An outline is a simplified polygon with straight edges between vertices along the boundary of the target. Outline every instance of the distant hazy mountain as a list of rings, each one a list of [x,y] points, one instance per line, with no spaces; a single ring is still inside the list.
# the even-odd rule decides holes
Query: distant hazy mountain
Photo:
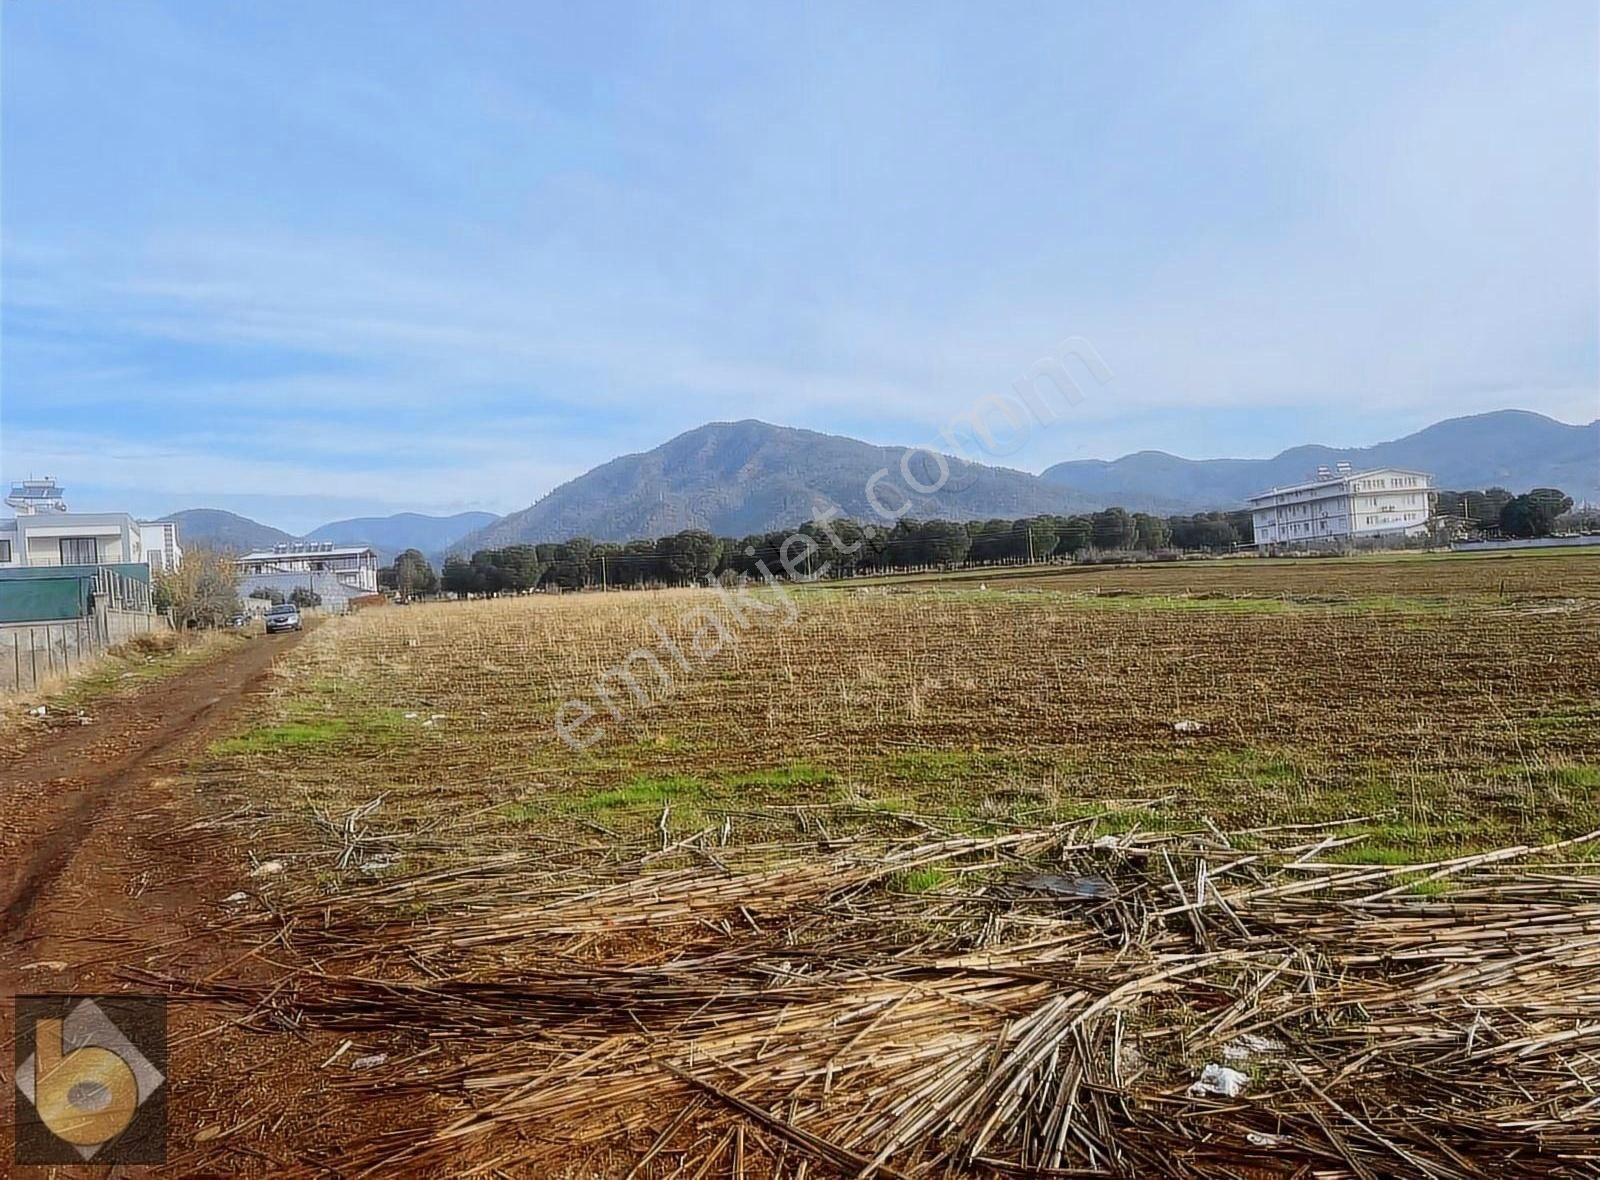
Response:
[[[557,488],[529,508],[513,513],[457,542],[453,548],[463,552],[521,542],[556,541],[580,535],[603,541],[655,537],[694,527],[733,537],[794,526],[812,518],[822,504],[838,505],[845,517],[869,521],[876,517],[866,495],[867,481],[877,471],[887,467],[893,476],[877,494],[886,508],[895,506],[903,448],[878,446],[848,438],[746,420],[709,424],[687,432],[650,451],[617,458]],[[952,461],[949,483],[936,496],[918,497],[910,516],[963,520],[1080,511],[1097,506],[1090,499],[1021,471]],[[925,455],[926,471],[914,459],[913,472],[923,484],[933,483],[937,472]]]
[[[387,559],[411,547],[428,555],[443,552],[467,534],[490,525],[498,519],[492,512],[472,511],[443,517],[437,517],[414,513],[401,513],[385,517],[356,518],[328,523],[309,533],[307,539],[345,545],[367,544]]]
[[[239,553],[266,548],[296,539],[288,533],[224,510],[197,508],[173,513],[160,519],[177,523],[180,547],[203,547]]]
[[[416,548],[431,556],[442,552],[467,533],[496,521],[496,515],[486,512],[466,512],[442,518],[413,513],[402,513],[387,517],[359,518],[324,524],[302,538],[236,514],[218,509],[189,509],[161,518],[178,523],[180,546],[202,546],[239,553],[300,540],[324,541],[344,545],[367,545],[376,550],[385,562],[406,548]]]
[[[1600,500],[1600,419],[1585,426],[1569,425],[1529,411],[1506,410],[1443,421],[1399,439],[1363,448],[1338,449],[1315,445],[1297,446],[1269,459],[1226,459],[1190,460],[1155,451],[1138,452],[1112,461],[1093,460],[1064,462],[1048,468],[1041,477],[1114,505],[1156,496],[1180,502],[1185,510],[1237,507],[1245,497],[1271,487],[1292,484],[1311,477],[1319,466],[1349,461],[1356,470],[1390,465],[1433,473],[1438,488],[1465,489],[1499,485],[1518,492],[1539,486],[1560,487],[1578,500]]]

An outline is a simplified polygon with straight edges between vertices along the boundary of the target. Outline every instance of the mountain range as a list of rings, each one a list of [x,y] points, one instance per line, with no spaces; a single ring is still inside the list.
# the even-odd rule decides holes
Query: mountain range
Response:
[[[390,557],[411,547],[430,554],[444,551],[465,536],[498,520],[496,514],[480,511],[469,511],[443,517],[407,512],[384,517],[356,518],[325,524],[307,534],[306,540],[331,542],[340,545],[366,545]]]
[[[1569,425],[1529,411],[1505,410],[1441,421],[1402,438],[1362,448],[1333,448],[1316,445],[1296,446],[1268,459],[1187,460],[1159,451],[1143,451],[1111,461],[1089,460],[1062,462],[1044,470],[1042,478],[1112,504],[1157,490],[1194,510],[1237,507],[1244,498],[1262,490],[1303,481],[1320,467],[1348,461],[1356,471],[1389,465],[1432,473],[1436,487],[1459,490],[1499,485],[1518,492],[1534,487],[1561,487],[1577,501],[1600,500],[1600,419],[1585,426]]]
[[[905,449],[752,420],[706,424],[643,453],[620,456],[556,488],[528,507],[501,518],[482,511],[435,517],[412,513],[329,522],[304,538],[375,547],[386,561],[407,547],[435,556],[518,543],[556,541],[575,536],[617,541],[700,528],[731,537],[791,527],[832,504],[846,517],[867,520],[877,516],[866,492],[874,472],[890,472],[876,492],[883,506],[895,509],[907,489],[900,465]],[[1600,501],[1600,421],[1573,426],[1528,411],[1506,410],[1443,421],[1399,439],[1362,448],[1294,447],[1268,459],[1187,459],[1151,450],[1113,459],[1058,463],[1040,474],[950,460],[950,477],[936,494],[914,497],[911,516],[966,520],[1091,511],[1108,505],[1165,513],[1237,508],[1251,493],[1308,479],[1320,467],[1349,461],[1355,469],[1394,466],[1430,472],[1439,488],[1468,489],[1499,485],[1518,492],[1541,486],[1560,487],[1579,501]],[[193,509],[167,517],[179,523],[180,542],[246,550],[297,540],[286,532],[219,509]],[[926,455],[913,455],[911,474],[924,485],[935,482],[935,466]]]
[[[367,517],[329,522],[300,537],[225,510],[200,508],[180,511],[160,519],[177,523],[181,545],[199,545],[236,552],[246,552],[298,541],[322,541],[342,545],[366,545],[376,550],[385,564],[404,549],[415,548],[433,557],[443,553],[465,535],[498,519],[493,513],[474,511],[439,517],[407,512],[385,517]]]

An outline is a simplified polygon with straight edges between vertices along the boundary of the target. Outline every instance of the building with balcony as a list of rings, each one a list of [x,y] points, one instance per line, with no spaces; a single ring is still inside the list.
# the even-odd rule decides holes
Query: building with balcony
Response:
[[[1335,469],[1323,468],[1308,482],[1266,491],[1248,499],[1257,548],[1295,546],[1389,536],[1417,535],[1427,529],[1431,508],[1432,476],[1421,472],[1391,468],[1354,472],[1347,463]]]
[[[318,596],[323,607],[337,611],[347,609],[349,600],[377,593],[378,558],[375,550],[364,546],[339,546],[323,542],[299,542],[278,545],[269,550],[253,551],[232,560],[240,575],[240,594],[247,597],[258,591],[277,591],[287,598],[297,589],[304,589]]]
[[[0,519],[0,568],[36,568],[40,567],[148,564],[154,573],[175,570],[182,556],[175,522],[139,522],[126,513],[77,513],[67,510],[62,489],[49,478],[15,482],[4,502],[17,512],[13,519]]]

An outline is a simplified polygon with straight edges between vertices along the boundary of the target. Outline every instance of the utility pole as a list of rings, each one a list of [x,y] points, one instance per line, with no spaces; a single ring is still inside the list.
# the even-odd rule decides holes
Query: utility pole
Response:
[[[607,589],[606,556],[602,551],[601,555],[602,575],[602,588],[603,592]]]
[[[1034,563],[1034,554],[1031,527],[1031,523],[1027,526],[1028,556],[1028,565]]]

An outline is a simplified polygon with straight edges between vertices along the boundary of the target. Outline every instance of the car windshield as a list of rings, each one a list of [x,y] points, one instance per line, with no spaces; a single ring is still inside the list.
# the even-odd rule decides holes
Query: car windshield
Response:
[[[269,616],[282,616],[296,614],[299,608],[291,604],[277,605],[270,608],[268,612]]]

